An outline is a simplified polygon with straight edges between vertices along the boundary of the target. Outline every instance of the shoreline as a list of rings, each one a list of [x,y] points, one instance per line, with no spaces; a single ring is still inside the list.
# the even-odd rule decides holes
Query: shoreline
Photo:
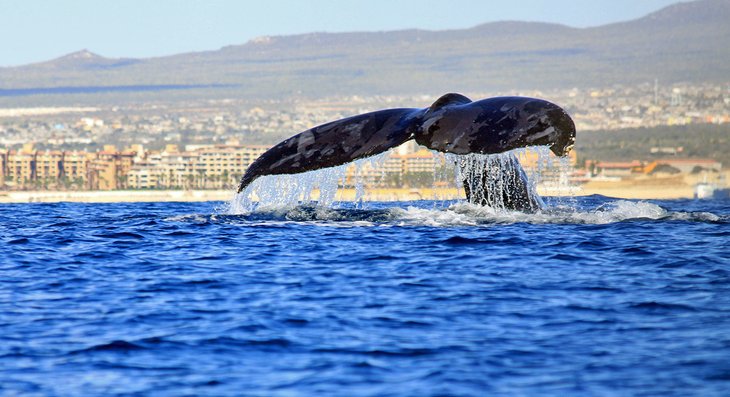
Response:
[[[54,203],[61,202],[94,203],[141,202],[170,202],[223,201],[230,200],[233,196],[233,190],[143,190],[114,190],[110,191],[12,191],[0,192],[0,203]]]
[[[181,202],[230,201],[234,196],[234,190],[126,190],[104,191],[10,191],[0,192],[0,204],[27,203],[52,203],[65,202],[88,203],[145,202]],[[687,184],[643,184],[626,181],[622,182],[591,182],[581,186],[552,188],[541,186],[537,189],[541,196],[583,196],[596,194],[621,199],[685,199],[694,197],[694,186]],[[455,200],[464,198],[463,189],[451,188],[424,188],[420,189],[398,188],[375,188],[365,190],[362,201],[401,201],[424,200]],[[356,197],[356,189],[339,189],[335,199],[339,201],[354,201]],[[313,199],[318,198],[318,190],[312,194]]]

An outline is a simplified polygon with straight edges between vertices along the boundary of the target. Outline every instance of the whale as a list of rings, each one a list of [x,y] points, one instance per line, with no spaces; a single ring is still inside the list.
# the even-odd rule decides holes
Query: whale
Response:
[[[460,155],[473,154],[497,154],[524,147],[547,146],[556,156],[565,156],[574,147],[576,130],[573,120],[563,108],[544,99],[515,96],[493,97],[475,101],[457,93],[449,93],[442,96],[427,108],[397,108],[380,110],[329,122],[304,131],[277,144],[253,161],[241,178],[237,191],[241,192],[257,178],[268,175],[293,174],[342,165],[356,160],[377,155],[411,140],[432,150]],[[529,189],[524,171],[515,157],[497,169],[493,167],[485,168],[478,174],[463,175],[463,184],[468,202],[480,205],[492,205],[497,195],[484,191],[490,178],[500,175],[511,184],[512,189],[504,189],[500,201],[510,209],[533,210],[541,206],[539,198]]]

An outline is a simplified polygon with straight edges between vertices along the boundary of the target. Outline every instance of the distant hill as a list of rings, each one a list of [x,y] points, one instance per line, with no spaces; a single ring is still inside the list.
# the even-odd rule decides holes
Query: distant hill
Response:
[[[547,23],[501,22],[484,24],[469,29],[441,31],[410,30],[383,32],[317,33],[289,36],[264,37],[217,50],[146,59],[108,59],[85,50],[43,63],[0,69],[0,95],[7,102],[9,89],[64,87],[148,86],[179,87],[168,95],[235,96],[265,98],[299,95],[319,97],[340,94],[372,95],[377,94],[443,93],[449,91],[476,92],[519,89],[544,89],[564,87],[589,87],[650,82],[657,78],[663,83],[702,81],[729,82],[730,71],[730,0],[702,0],[673,5],[636,20],[591,28],[575,28]],[[35,91],[16,91],[16,99]]]

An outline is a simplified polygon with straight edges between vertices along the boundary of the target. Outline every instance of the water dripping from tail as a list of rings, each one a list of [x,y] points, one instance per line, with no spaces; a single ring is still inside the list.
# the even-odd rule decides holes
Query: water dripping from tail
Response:
[[[249,214],[256,211],[267,211],[283,209],[290,209],[297,206],[313,206],[327,208],[333,208],[336,202],[341,201],[340,188],[350,186],[354,188],[356,193],[355,198],[356,208],[360,208],[365,195],[365,186],[369,183],[373,183],[363,176],[368,168],[377,168],[385,160],[385,154],[357,161],[352,164],[348,164],[296,174],[262,176],[257,179],[234,197],[221,211],[228,214]],[[353,171],[348,177],[348,170],[351,166]]]
[[[463,185],[468,202],[475,205],[489,207],[496,210],[507,211],[535,212],[545,208],[545,203],[536,191],[536,178],[529,179],[514,152],[505,153],[487,155],[479,154],[457,155],[449,155],[456,168],[456,183]]]
[[[448,179],[447,174],[454,173],[454,187],[463,188],[469,203],[499,211],[537,212],[546,209],[545,200],[537,193],[537,186],[543,174],[555,173],[548,148],[516,149],[506,153],[486,155],[480,154],[457,155],[453,154],[435,153],[432,190],[436,190],[436,181]],[[343,198],[340,188],[349,188],[355,191],[354,208],[363,208],[367,187],[383,183],[386,177],[384,167],[387,153],[340,166],[291,175],[266,176],[259,178],[231,200],[220,212],[230,214],[249,214],[256,211],[266,211],[299,206],[335,207]],[[534,158],[537,154],[536,166],[528,167],[526,173],[518,158],[529,156]],[[561,161],[562,166],[558,171],[559,175],[567,175],[569,163]]]
[[[235,195],[230,202],[225,212],[229,214],[248,214],[258,210],[273,210],[293,207],[299,205],[307,205],[330,206],[335,202],[339,186],[344,183],[347,166],[340,166],[326,169],[291,175],[280,175],[266,176],[259,178],[241,192]]]

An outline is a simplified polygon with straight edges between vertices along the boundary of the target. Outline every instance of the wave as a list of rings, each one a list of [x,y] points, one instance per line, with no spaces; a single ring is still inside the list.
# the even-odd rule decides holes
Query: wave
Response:
[[[530,224],[577,224],[600,225],[631,221],[677,221],[700,222],[720,222],[726,219],[710,212],[671,211],[657,204],[644,201],[612,200],[605,199],[592,207],[574,203],[557,205],[532,213],[518,212],[475,205],[465,202],[428,202],[372,203],[372,208],[355,208],[355,204],[345,203],[325,206],[316,204],[271,206],[259,207],[249,212],[237,213],[229,208],[220,210],[218,214],[208,215],[195,214],[189,215],[179,215],[166,220],[198,223],[213,222],[244,223],[248,225],[299,223],[333,226],[409,226],[454,227],[523,223]]]
[[[433,210],[410,207],[403,210],[395,210],[401,212],[399,218],[406,222],[431,226],[468,226],[499,223],[506,224],[522,223],[537,224],[594,224],[598,225],[637,220],[682,220],[686,221],[715,222],[722,218],[714,214],[703,212],[697,213],[668,211],[656,204],[647,202],[635,202],[624,200],[620,200],[603,204],[593,209],[584,209],[568,206],[557,206],[533,213],[527,213],[515,211],[506,211],[464,203],[455,204],[443,210]]]

